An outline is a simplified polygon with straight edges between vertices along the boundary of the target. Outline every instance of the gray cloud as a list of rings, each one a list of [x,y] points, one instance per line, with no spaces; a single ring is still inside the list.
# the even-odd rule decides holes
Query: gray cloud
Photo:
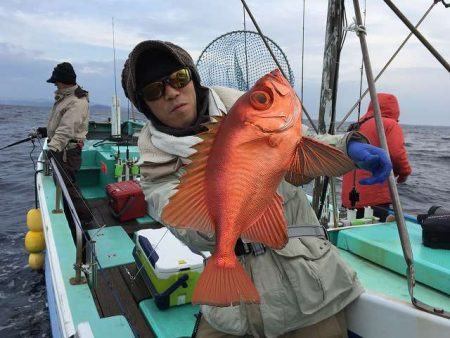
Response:
[[[66,2],[41,0],[36,11],[31,8],[28,1],[11,1],[0,3],[0,30],[7,33],[0,34],[0,100],[15,99],[51,100],[54,87],[45,82],[57,62],[68,61],[72,62],[77,72],[78,82],[90,91],[91,103],[109,104],[115,89],[112,42],[112,18],[114,16],[116,57],[117,89],[122,98],[122,104],[126,105],[120,84],[120,75],[124,61],[135,44],[144,39],[156,39],[169,40],[181,45],[197,58],[205,46],[217,37],[229,31],[243,29],[243,9],[240,1],[181,1],[177,0],[101,1]],[[402,110],[402,122],[410,123],[450,125],[450,97],[446,92],[450,85],[449,74],[413,36],[377,84],[378,91],[390,91],[398,95]],[[294,0],[266,1],[253,0],[247,2],[264,33],[276,42],[286,54],[294,71],[297,80],[296,89],[300,89],[302,67],[301,63],[302,3]],[[321,77],[327,1],[306,1],[304,73],[304,103],[311,115],[317,115]],[[367,36],[374,72],[378,72],[407,35],[409,31],[381,1],[367,1]],[[359,69],[361,62],[359,42],[354,33],[348,33],[342,56],[338,106],[338,117],[343,115],[355,102],[359,91]],[[438,3],[419,29],[449,62],[450,50],[448,10]],[[406,0],[399,0],[395,3],[415,24],[431,4]],[[346,1],[349,24],[354,16],[351,2]],[[255,30],[247,14],[246,29]],[[367,100],[363,100],[363,111],[367,106]],[[424,123],[424,111],[428,119]]]

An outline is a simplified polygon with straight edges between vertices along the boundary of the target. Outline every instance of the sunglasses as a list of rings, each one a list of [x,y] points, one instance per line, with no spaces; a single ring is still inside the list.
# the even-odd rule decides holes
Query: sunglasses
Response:
[[[158,99],[162,97],[165,92],[165,88],[167,84],[176,89],[184,88],[191,80],[191,76],[190,72],[188,68],[183,68],[163,78],[158,81],[152,82],[145,86],[141,91],[141,96],[147,101],[153,101]]]

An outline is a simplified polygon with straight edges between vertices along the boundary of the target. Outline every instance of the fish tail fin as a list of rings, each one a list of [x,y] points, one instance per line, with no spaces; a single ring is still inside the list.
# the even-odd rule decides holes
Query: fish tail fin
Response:
[[[231,264],[226,267],[220,266],[219,262],[219,258],[214,255],[207,261],[205,268],[197,282],[192,299],[192,304],[202,304],[216,306],[223,306],[237,305],[242,302],[247,303],[260,303],[259,295],[253,283],[235,256],[235,264]]]

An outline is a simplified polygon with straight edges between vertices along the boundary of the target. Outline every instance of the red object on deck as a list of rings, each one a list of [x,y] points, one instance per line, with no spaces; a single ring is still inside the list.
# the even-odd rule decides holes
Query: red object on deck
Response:
[[[142,188],[137,181],[123,181],[121,182],[111,183],[106,186],[106,192],[109,198],[110,211],[119,221],[124,222],[145,216],[147,211],[146,204]]]

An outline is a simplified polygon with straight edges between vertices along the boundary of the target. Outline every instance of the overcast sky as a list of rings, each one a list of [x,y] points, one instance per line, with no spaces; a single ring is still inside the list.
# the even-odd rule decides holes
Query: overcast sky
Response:
[[[243,29],[244,20],[242,3],[238,0],[216,1],[207,0],[71,1],[42,0],[38,1],[4,0],[0,4],[0,100],[51,100],[55,88],[46,82],[57,62],[70,61],[77,72],[77,82],[90,92],[91,102],[109,105],[116,87],[122,98],[122,107],[127,105],[120,82],[120,74],[127,55],[138,42],[149,39],[169,40],[187,49],[196,61],[204,48],[217,37],[227,32]],[[376,85],[378,92],[392,92],[398,96],[401,108],[401,123],[450,126],[450,74],[413,35]],[[276,42],[285,53],[294,71],[297,93],[301,85],[302,15],[303,1],[285,0],[272,1],[248,0],[247,3],[264,34]],[[327,0],[306,0],[303,79],[304,87],[304,104],[311,116],[316,119],[318,112],[327,4]],[[382,0],[360,1],[361,10],[367,6],[367,39],[374,76],[379,72],[410,32]],[[357,100],[359,93],[361,56],[359,40],[354,33],[348,32],[342,55],[338,101],[338,122]],[[450,63],[450,10],[439,2],[418,29],[445,59]],[[398,7],[415,25],[432,4],[433,0],[393,0]],[[349,24],[354,20],[353,1],[345,1]],[[112,17],[115,28],[116,81],[114,81],[114,55],[112,45]],[[247,29],[255,30],[248,16],[245,21]],[[366,110],[368,100],[364,100],[362,110]],[[352,115],[348,121],[356,120],[356,115]]]

